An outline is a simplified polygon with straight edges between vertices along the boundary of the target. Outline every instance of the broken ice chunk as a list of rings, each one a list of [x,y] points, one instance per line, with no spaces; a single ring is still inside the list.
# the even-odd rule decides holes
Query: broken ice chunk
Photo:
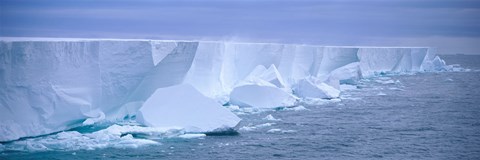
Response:
[[[259,81],[265,81],[270,83],[274,85],[279,88],[285,88],[286,86],[286,84],[282,77],[277,69],[273,63],[267,70],[263,65],[259,65],[245,78],[244,83],[247,84],[254,84],[258,82]]]
[[[241,119],[213,100],[203,95],[190,85],[185,84],[162,88],[157,89],[146,101],[140,109],[138,120],[139,122],[149,126],[162,127],[178,127],[185,128],[186,132],[213,132],[226,130],[235,127]]]
[[[445,61],[440,58],[441,57],[436,56],[433,60],[427,61],[421,66],[424,71],[445,71],[449,70],[449,66],[446,65]]]
[[[263,119],[263,120],[274,121],[281,121],[281,119],[274,118],[274,117],[270,114],[268,115],[264,118]]]
[[[259,108],[267,108],[284,107],[293,106],[296,104],[297,98],[291,94],[281,89],[274,86],[265,86],[257,84],[253,84],[251,85],[247,85],[241,86],[234,88],[230,95],[230,103],[236,105],[243,106],[247,106]]]
[[[315,79],[311,78],[306,78],[299,81],[294,89],[294,94],[302,98],[323,98],[327,99],[338,98],[340,94],[339,90],[322,82],[316,82]]]

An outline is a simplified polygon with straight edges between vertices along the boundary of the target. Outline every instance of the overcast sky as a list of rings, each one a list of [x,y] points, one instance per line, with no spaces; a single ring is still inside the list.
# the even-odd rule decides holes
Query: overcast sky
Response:
[[[440,54],[453,54],[457,53],[472,54],[480,54],[480,0],[319,0],[315,1],[311,0],[260,0],[232,1],[208,0],[204,1],[196,0],[167,0],[163,1],[145,0],[14,0],[0,0],[1,5],[0,26],[0,36],[104,38],[141,38],[164,39],[234,40],[239,41],[290,43],[330,45],[365,45],[388,46],[428,46],[437,47]]]

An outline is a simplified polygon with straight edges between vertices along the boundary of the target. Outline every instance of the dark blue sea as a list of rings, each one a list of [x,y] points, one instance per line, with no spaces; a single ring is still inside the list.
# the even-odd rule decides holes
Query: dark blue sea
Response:
[[[167,138],[155,139],[161,144],[136,147],[109,147],[101,149],[87,150],[83,149],[77,150],[39,151],[4,150],[0,154],[0,159],[480,159],[480,56],[455,55],[441,56],[448,64],[460,64],[462,68],[472,69],[467,72],[420,73],[401,75],[387,75],[361,80],[356,87],[342,92],[341,101],[332,100],[318,105],[293,108],[280,108],[271,110],[255,112],[244,112],[238,115],[243,119],[238,128],[238,133],[228,133],[197,138]]]

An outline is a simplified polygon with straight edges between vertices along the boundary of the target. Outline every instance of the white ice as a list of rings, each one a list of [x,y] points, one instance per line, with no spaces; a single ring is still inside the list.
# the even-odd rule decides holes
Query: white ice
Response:
[[[427,47],[389,47],[325,46],[289,44],[222,42],[208,41],[187,41],[132,39],[13,38],[2,37],[0,43],[0,141],[10,141],[25,137],[37,136],[65,130],[84,125],[92,125],[104,121],[113,121],[135,117],[138,110],[147,110],[159,116],[147,115],[145,120],[150,120],[152,124],[180,125],[198,131],[213,130],[223,124],[222,119],[210,119],[206,121],[198,121],[194,118],[188,119],[194,113],[226,115],[231,111],[217,108],[227,103],[245,106],[265,108],[294,106],[298,104],[297,97],[328,98],[338,97],[341,84],[353,84],[356,79],[373,76],[380,73],[422,71],[457,71],[458,67],[446,65],[444,61],[435,56],[435,50]],[[142,104],[155,93],[158,103],[171,103],[156,111],[152,105],[142,109]],[[169,111],[176,112],[172,117],[188,116],[177,121],[182,123],[170,123],[165,114]],[[194,106],[188,102],[182,102],[179,97],[191,101],[189,95],[185,96],[183,92],[194,95],[196,101],[206,106]],[[237,119],[230,116],[226,126],[233,126]],[[166,89],[169,93],[155,91]],[[171,86],[181,88],[168,90]],[[309,76],[316,81],[308,81]],[[202,122],[212,122],[211,126]],[[167,96],[171,99],[163,101]]]
[[[263,120],[274,121],[281,121],[281,119],[274,118],[270,113],[268,116],[267,114],[267,116],[263,118]]]
[[[230,95],[230,103],[235,105],[252,107],[261,108],[267,108],[284,107],[293,106],[297,103],[297,98],[291,94],[281,89],[274,86],[268,85],[250,84],[252,85],[245,85],[234,88]]]
[[[339,97],[340,93],[341,92],[337,89],[323,82],[321,82],[314,78],[309,77],[299,81],[297,85],[295,86],[294,91],[295,95],[296,95],[303,98],[321,98],[330,99]]]
[[[266,132],[269,133],[293,133],[298,131],[295,130],[282,130],[284,129],[273,128],[275,129],[271,129]]]
[[[269,127],[275,125],[275,123],[266,123],[262,124],[254,125],[249,125],[241,127],[239,130],[242,131],[254,131],[254,130],[266,127]]]
[[[132,126],[127,125],[123,126],[117,125],[113,125],[105,129],[90,133],[80,133],[76,131],[65,131],[43,137],[39,137],[21,140],[6,144],[3,148],[3,150],[18,151],[37,151],[60,150],[90,150],[113,147],[114,148],[135,148],[147,145],[160,145],[160,143],[154,140],[137,138],[133,137],[133,134],[159,138],[180,137],[192,137],[189,135],[185,135],[185,131],[180,128],[167,128]],[[0,151],[2,151],[1,147]]]
[[[178,127],[183,128],[188,132],[198,133],[199,132],[203,133],[208,132],[221,131],[226,129],[233,128],[239,123],[240,119],[226,108],[222,106],[213,100],[203,95],[190,85],[185,84],[163,88],[159,88],[148,98],[140,109],[138,116],[139,118],[139,122],[149,126],[160,127]]]

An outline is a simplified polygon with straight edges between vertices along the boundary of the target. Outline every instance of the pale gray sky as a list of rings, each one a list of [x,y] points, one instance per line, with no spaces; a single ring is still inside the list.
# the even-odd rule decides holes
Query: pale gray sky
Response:
[[[146,0],[0,0],[1,7],[0,24],[0,36],[45,37],[111,38],[189,39],[208,40],[224,40],[289,43],[299,43],[325,45],[364,45],[387,46],[428,46],[437,47],[440,54],[453,54],[457,53],[472,54],[480,54],[480,1],[474,0],[319,0],[248,0],[244,1],[196,0],[166,0],[162,1]]]

